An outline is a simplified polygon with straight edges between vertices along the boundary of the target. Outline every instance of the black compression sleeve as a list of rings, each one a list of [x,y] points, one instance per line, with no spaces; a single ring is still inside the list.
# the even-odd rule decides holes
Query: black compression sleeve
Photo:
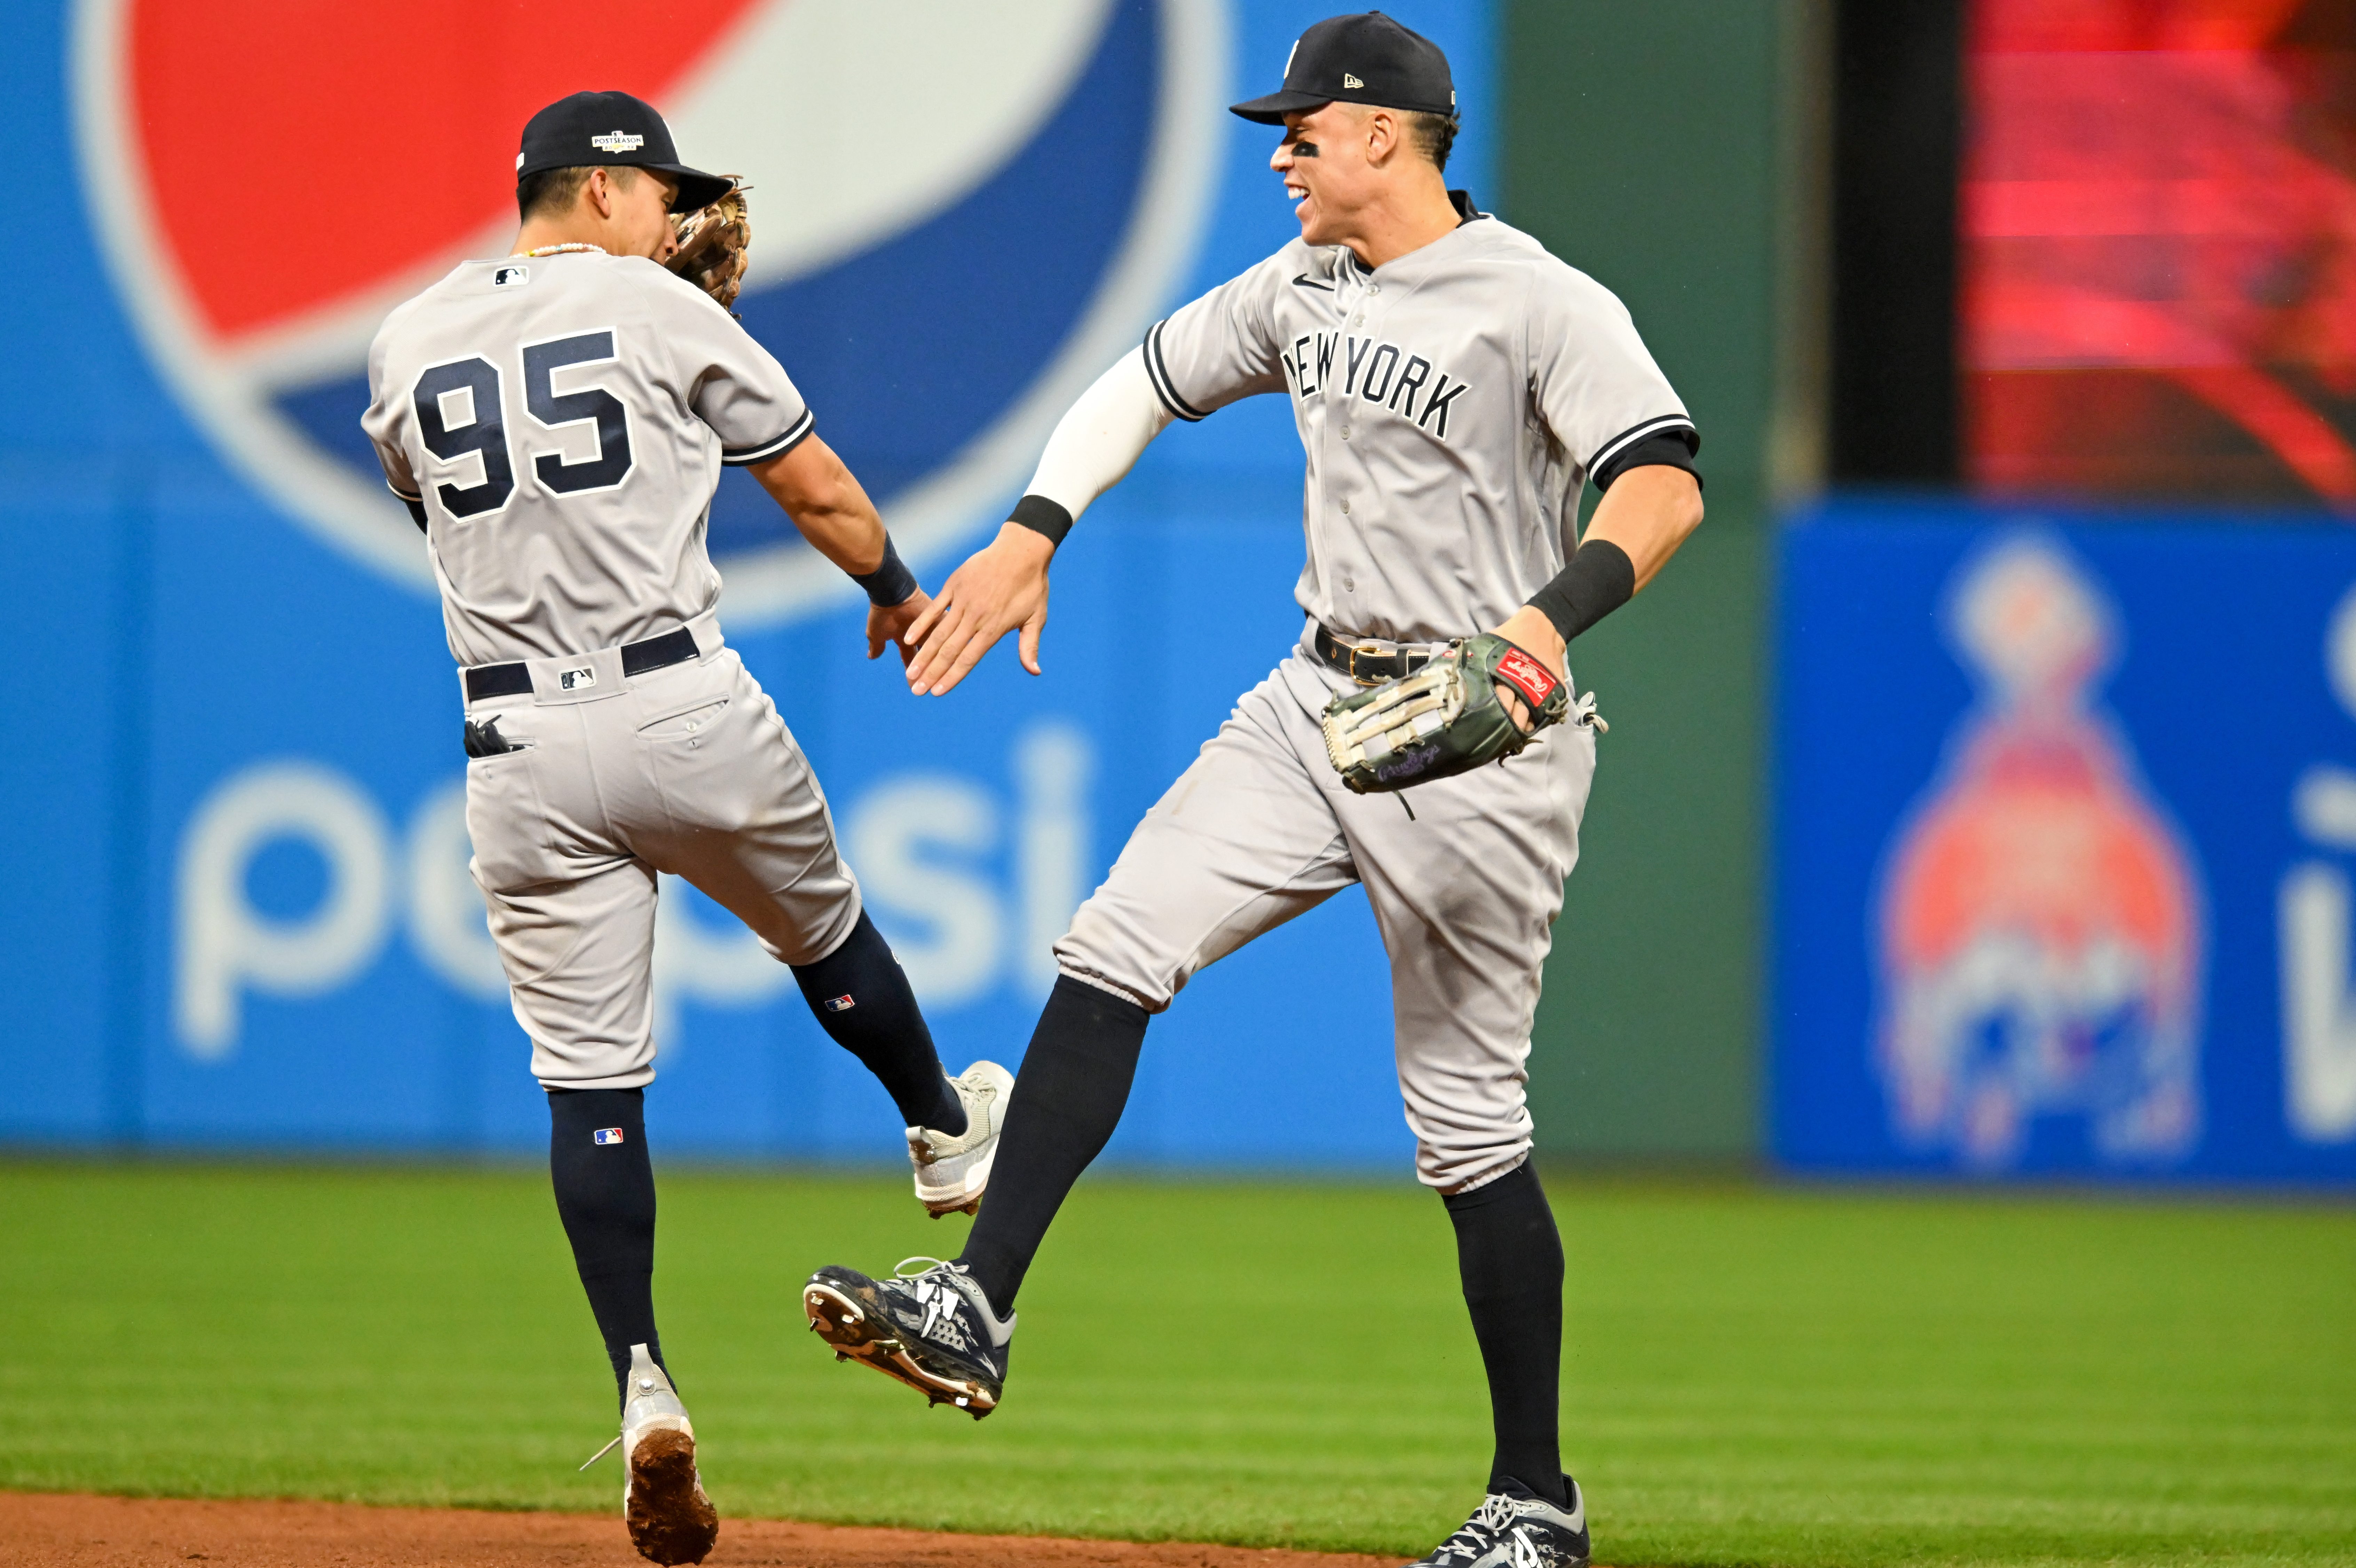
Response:
[[[402,499],[422,534],[428,530],[428,517],[426,510],[422,500],[403,496]]]
[[[1056,980],[1027,1049],[1011,1101],[989,1192],[958,1258],[981,1286],[994,1314],[1009,1314],[1026,1273],[1064,1200],[1114,1132],[1130,1093],[1150,1019],[1143,1007],[1066,975]]]
[[[959,1136],[968,1128],[962,1101],[948,1083],[928,1029],[903,969],[882,933],[863,911],[851,934],[829,957],[792,967],[794,976],[815,1019],[829,1036],[865,1064],[893,1098],[904,1126],[920,1126]]]
[[[1567,643],[1633,597],[1635,584],[1633,562],[1622,548],[1609,540],[1591,539],[1581,545],[1569,564],[1527,602],[1546,614]]]
[[[552,1178],[559,1215],[574,1253],[576,1268],[606,1348],[620,1393],[626,1381],[634,1344],[646,1344],[659,1366],[664,1363],[650,1296],[658,1201],[645,1134],[642,1090],[550,1091]]]
[[[1569,1500],[1560,1467],[1558,1429],[1564,1254],[1554,1219],[1535,1169],[1528,1163],[1473,1190],[1443,1198],[1457,1236],[1462,1291],[1471,1315],[1492,1395],[1494,1447],[1489,1488],[1493,1492],[1509,1477],[1566,1509]]]
[[[918,589],[917,581],[898,557],[895,545],[887,532],[884,558],[876,571],[863,574],[851,574],[853,581],[861,586],[874,606],[888,608],[903,603]]]
[[[1073,526],[1075,520],[1071,513],[1060,504],[1046,496],[1033,493],[1023,496],[1011,512],[1008,520],[1040,533],[1053,544],[1059,546]]]

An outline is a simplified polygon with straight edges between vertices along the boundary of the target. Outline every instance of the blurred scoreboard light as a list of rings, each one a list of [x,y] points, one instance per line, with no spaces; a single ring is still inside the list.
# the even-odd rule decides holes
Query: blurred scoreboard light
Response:
[[[1963,465],[1971,483],[1987,492],[2201,496],[2276,502],[2315,499],[2356,513],[2356,8],[2320,0],[1975,0],[1966,10],[1963,147],[1958,194]]]

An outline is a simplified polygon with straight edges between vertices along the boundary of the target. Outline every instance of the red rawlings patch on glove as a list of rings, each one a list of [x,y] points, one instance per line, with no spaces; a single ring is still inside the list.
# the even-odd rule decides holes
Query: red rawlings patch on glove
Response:
[[[1499,658],[1495,674],[1519,693],[1534,711],[1548,699],[1559,682],[1533,656],[1516,646],[1507,649]]]

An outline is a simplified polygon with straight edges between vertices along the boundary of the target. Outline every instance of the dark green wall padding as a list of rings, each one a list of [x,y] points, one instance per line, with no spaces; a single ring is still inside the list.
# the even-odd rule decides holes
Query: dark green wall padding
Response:
[[[1537,1017],[1529,1092],[1541,1152],[1556,1157],[1676,1161],[1741,1161],[1758,1151],[1762,1070],[1762,689],[1770,507],[1766,452],[1774,398],[1786,6],[1771,0],[1512,0],[1505,13],[1501,215],[1620,294],[1703,432],[1708,521],[1644,594],[1574,645],[1571,665],[1610,724]]]

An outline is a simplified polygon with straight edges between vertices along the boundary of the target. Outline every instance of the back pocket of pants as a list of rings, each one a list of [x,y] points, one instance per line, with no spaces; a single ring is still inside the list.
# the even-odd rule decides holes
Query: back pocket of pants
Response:
[[[729,698],[723,697],[701,701],[690,707],[659,715],[641,725],[637,732],[642,739],[651,741],[694,741],[718,720],[729,704]]]
[[[550,879],[552,833],[532,770],[539,748],[527,746],[505,753],[471,760],[466,768],[466,821],[473,849],[473,869],[478,884],[489,891],[509,891]]]

